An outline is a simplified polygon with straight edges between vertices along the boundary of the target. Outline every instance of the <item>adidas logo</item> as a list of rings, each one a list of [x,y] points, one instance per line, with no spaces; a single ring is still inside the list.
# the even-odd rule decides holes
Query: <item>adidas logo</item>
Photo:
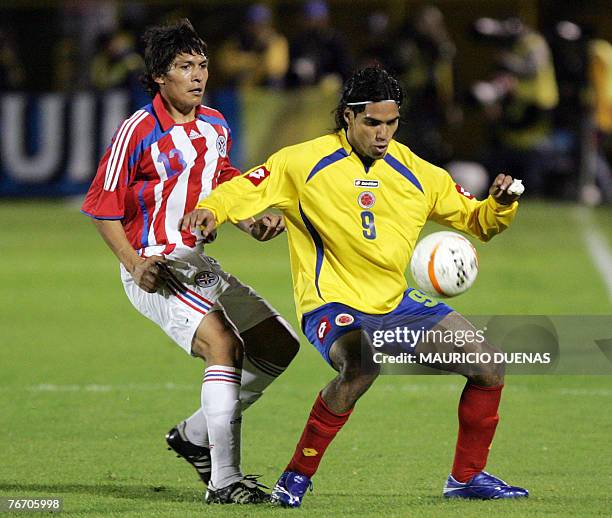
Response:
[[[192,129],[189,134],[189,138],[190,140],[194,140],[199,138],[203,138],[203,135],[202,135],[196,131],[197,130]]]

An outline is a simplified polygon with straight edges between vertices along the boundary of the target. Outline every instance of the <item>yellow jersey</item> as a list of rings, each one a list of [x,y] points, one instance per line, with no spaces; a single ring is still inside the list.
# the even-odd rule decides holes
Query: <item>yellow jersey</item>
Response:
[[[499,204],[490,195],[484,202],[474,199],[452,180],[448,173],[418,157],[407,147],[393,140],[385,156],[367,167],[353,150],[343,131],[284,148],[274,154],[262,165],[221,185],[196,207],[210,209],[219,225],[229,220],[235,223],[259,213],[270,206],[283,211],[287,229],[295,300],[298,316],[331,302],[340,302],[364,313],[383,314],[392,311],[399,303],[407,286],[404,274],[419,234],[428,218],[486,241],[509,226],[516,212],[518,203],[507,206]]]

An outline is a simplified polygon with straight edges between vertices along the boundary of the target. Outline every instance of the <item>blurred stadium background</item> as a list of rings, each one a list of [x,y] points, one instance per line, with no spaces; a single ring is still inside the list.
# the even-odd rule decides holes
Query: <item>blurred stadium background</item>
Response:
[[[400,0],[265,1],[137,2],[5,0],[0,7],[0,214],[2,240],[0,330],[0,420],[3,438],[0,466],[0,496],[60,496],[71,515],[189,516],[201,512],[201,490],[191,470],[164,450],[163,433],[197,405],[201,368],[130,307],[120,287],[115,259],[78,208],[102,152],[122,118],[147,101],[137,81],[142,67],[139,38],[145,26],[187,15],[208,42],[212,59],[206,103],[224,112],[234,132],[233,162],[245,169],[279,148],[329,131],[341,81],[355,67],[378,60],[400,76],[409,96],[398,138],[450,172],[470,190],[478,193],[501,167],[526,180],[528,193],[512,229],[488,245],[478,245],[482,273],[472,291],[451,302],[464,314],[612,314],[612,186],[610,134],[612,126],[612,12],[606,0],[582,3],[547,0],[449,0],[432,3]],[[502,407],[502,420],[490,460],[491,471],[532,490],[532,499],[516,504],[443,502],[439,494],[451,460],[456,428],[455,413],[462,380],[448,376],[383,376],[361,402],[347,429],[338,437],[315,479],[316,492],[305,500],[304,511],[319,516],[357,515],[434,516],[483,514],[582,516],[611,514],[612,459],[609,444],[612,381],[607,376],[513,376],[508,380]],[[333,373],[303,339],[301,352],[288,371],[244,418],[244,465],[271,484],[289,458],[317,390]],[[229,270],[260,291],[297,327],[284,237],[261,245],[226,227],[209,251]],[[210,513],[245,516],[244,509],[207,509]]]

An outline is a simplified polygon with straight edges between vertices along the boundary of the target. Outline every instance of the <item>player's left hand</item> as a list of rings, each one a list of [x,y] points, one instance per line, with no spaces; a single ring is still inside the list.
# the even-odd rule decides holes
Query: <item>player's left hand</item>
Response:
[[[205,240],[209,239],[212,233],[215,232],[216,227],[216,223],[214,215],[212,212],[206,209],[196,209],[182,216],[179,222],[179,230],[184,231],[189,231],[201,227],[202,235]]]
[[[501,173],[497,175],[489,190],[489,194],[499,203],[503,205],[510,205],[521,196],[518,194],[508,194],[508,189],[513,182],[513,178],[509,175]]]
[[[260,241],[267,241],[276,237],[286,230],[283,216],[271,213],[266,213],[259,219],[254,221],[250,229],[251,236]]]

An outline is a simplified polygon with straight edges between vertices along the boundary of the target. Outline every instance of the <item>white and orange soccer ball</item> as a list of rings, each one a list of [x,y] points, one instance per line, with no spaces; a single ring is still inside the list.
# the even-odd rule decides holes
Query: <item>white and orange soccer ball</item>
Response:
[[[465,237],[455,232],[443,231],[430,234],[419,241],[413,252],[410,265],[412,275],[419,289],[431,295],[438,297],[453,297],[467,291],[473,284],[478,274],[479,266],[477,253],[471,242]]]

